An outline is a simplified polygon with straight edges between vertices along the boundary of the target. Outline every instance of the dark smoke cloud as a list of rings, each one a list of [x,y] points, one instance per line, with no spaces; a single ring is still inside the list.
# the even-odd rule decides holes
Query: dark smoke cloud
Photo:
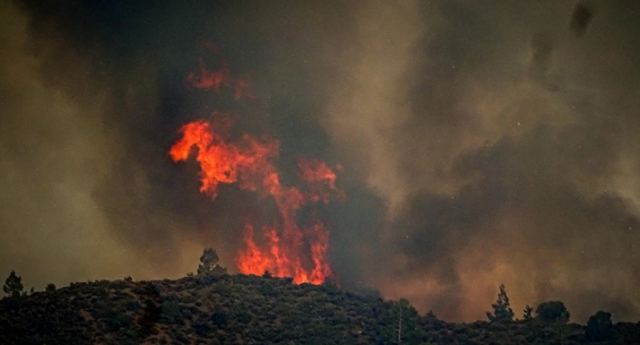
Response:
[[[636,117],[638,77],[636,39],[630,32],[638,32],[622,3],[600,9],[598,23],[620,23],[616,26],[594,27],[578,44],[565,25],[575,6],[571,2],[476,5],[456,1],[416,4],[412,12],[421,16],[410,29],[395,24],[395,41],[411,42],[375,59],[375,49],[351,58],[351,68],[359,73],[347,79],[363,80],[346,88],[356,91],[334,101],[336,140],[353,145],[354,156],[367,159],[370,169],[367,181],[387,202],[389,213],[381,231],[382,248],[373,255],[381,257],[365,276],[386,295],[409,297],[415,304],[448,318],[479,319],[496,293],[496,281],[506,282],[518,310],[528,303],[555,298],[566,301],[578,321],[606,303],[584,302],[607,300],[620,319],[637,319],[637,260],[634,249],[637,245],[638,188],[636,184],[638,143],[632,129],[639,125]],[[381,7],[393,24],[395,10]],[[410,23],[414,18],[404,12],[398,19]],[[376,68],[389,61],[395,61],[393,68]],[[382,88],[383,104],[377,104],[376,95]],[[352,144],[364,136],[363,145]]]
[[[324,104],[319,101],[330,87],[327,63],[311,63],[315,52],[342,45],[339,30],[348,28],[348,10],[341,3],[292,6],[286,2],[266,4],[239,1],[233,6],[205,1],[186,6],[166,2],[153,4],[116,2],[107,4],[27,1],[4,6],[3,15],[17,20],[7,22],[7,47],[16,55],[6,58],[3,84],[13,92],[29,93],[28,87],[15,86],[17,61],[27,58],[33,60],[24,79],[42,84],[42,93],[56,95],[73,105],[75,109],[62,109],[50,120],[37,117],[38,111],[25,115],[29,99],[18,99],[5,105],[12,120],[21,124],[19,129],[8,126],[3,129],[6,151],[15,156],[3,162],[16,172],[4,168],[7,187],[12,183],[10,174],[24,176],[25,182],[13,187],[7,195],[7,206],[17,195],[28,199],[38,194],[45,211],[32,205],[17,204],[7,209],[3,223],[9,247],[2,262],[4,268],[16,266],[32,284],[43,285],[52,280],[59,284],[71,280],[130,274],[140,278],[175,276],[192,271],[203,246],[217,247],[228,266],[233,266],[242,228],[248,213],[257,221],[274,213],[274,207],[250,194],[226,189],[215,202],[197,192],[197,170],[195,165],[173,165],[165,153],[177,136],[177,129],[188,120],[210,116],[214,110],[230,114],[239,130],[274,136],[282,141],[282,165],[295,180],[293,167],[299,155],[314,156],[336,164],[328,148],[327,135],[316,123]],[[68,166],[70,158],[61,156],[56,165],[65,179],[87,181],[87,186],[75,186],[91,212],[76,221],[56,213],[56,208],[73,209],[65,195],[43,195],[26,184],[29,179],[36,179],[44,186],[59,184],[60,175],[33,176],[29,166],[18,166],[25,160],[36,159],[39,172],[48,169],[43,156],[62,151],[80,157],[80,167]],[[229,93],[216,96],[187,87],[185,76],[197,68],[200,57],[213,66],[226,63],[233,74],[250,79],[258,100],[235,102]],[[19,238],[20,228],[27,228],[36,242],[52,222],[58,222],[65,231],[58,234],[56,242],[61,251],[72,253],[67,275],[48,273],[44,258],[27,255],[33,245]],[[86,262],[95,247],[80,251],[69,243],[74,236],[100,242],[93,232],[99,230],[113,242],[101,242],[105,260],[86,263],[87,269],[74,267],[75,262]],[[29,124],[34,123],[52,132],[54,138],[67,138],[68,144],[53,145],[45,140],[28,136]],[[45,221],[39,224],[25,214],[39,214]],[[73,130],[86,122],[89,131]],[[33,153],[32,157],[21,157],[24,150]],[[94,112],[85,111],[82,107],[96,107]],[[45,109],[40,112],[49,114],[57,109]]]
[[[594,9],[585,3],[583,2],[578,2],[575,7],[575,8],[571,17],[570,27],[574,34],[578,37],[582,36],[586,31],[591,21],[594,14]]]
[[[276,136],[282,143],[281,164],[288,182],[294,182],[297,156],[313,156],[343,166],[338,182],[348,195],[346,201],[317,211],[331,224],[331,258],[341,284],[350,289],[375,288],[388,297],[407,297],[420,309],[452,320],[482,318],[503,281],[517,310],[550,298],[564,300],[578,321],[600,308],[613,311],[617,319],[637,319],[640,312],[638,284],[640,280],[640,160],[639,121],[640,95],[640,30],[635,15],[640,9],[636,1],[599,2],[596,16],[592,2],[550,1],[477,4],[466,1],[268,2],[253,1],[221,2],[23,2],[2,5],[2,63],[0,81],[3,117],[0,128],[2,201],[0,270],[17,269],[32,285],[131,275],[141,278],[177,276],[193,270],[203,246],[215,246],[231,268],[247,212],[257,219],[269,219],[275,208],[252,194],[225,188],[214,202],[197,192],[196,164],[173,165],[165,154],[182,123],[220,110],[234,118],[236,129]],[[187,87],[184,77],[196,68],[200,57],[210,66],[226,62],[231,73],[251,80],[256,100],[235,101],[230,91],[217,96]]]
[[[553,45],[552,39],[548,33],[541,32],[534,34],[531,40],[531,49],[532,53],[531,60],[532,60],[531,67],[532,73],[535,75],[544,75],[548,70],[551,64]]]

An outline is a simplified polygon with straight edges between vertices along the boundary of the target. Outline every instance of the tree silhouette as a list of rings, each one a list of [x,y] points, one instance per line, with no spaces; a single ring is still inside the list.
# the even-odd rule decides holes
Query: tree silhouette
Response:
[[[536,309],[537,318],[543,321],[548,322],[557,322],[561,324],[567,323],[570,317],[570,314],[567,309],[562,302],[558,301],[547,301],[549,302],[544,302],[538,305]]]
[[[16,275],[13,269],[7,278],[3,287],[3,291],[8,295],[12,297],[19,297],[23,290],[23,286],[21,281],[21,277]]]
[[[497,322],[512,321],[514,314],[512,308],[511,310],[509,299],[507,295],[505,285],[501,283],[499,290],[498,298],[495,304],[492,303],[493,313],[487,311],[487,316],[490,322]]]
[[[523,310],[523,320],[528,321],[532,320],[533,318],[532,314],[533,310],[533,309],[530,305],[526,305],[524,309]]]
[[[205,273],[215,272],[224,273],[227,271],[218,264],[219,258],[215,250],[211,248],[205,248],[200,258],[200,263],[197,269],[197,274],[199,275]]]
[[[595,341],[603,341],[608,340],[612,337],[613,333],[613,325],[611,319],[611,313],[606,312],[602,311],[598,311],[598,312],[590,317],[587,323],[586,330],[586,335],[588,340]]]

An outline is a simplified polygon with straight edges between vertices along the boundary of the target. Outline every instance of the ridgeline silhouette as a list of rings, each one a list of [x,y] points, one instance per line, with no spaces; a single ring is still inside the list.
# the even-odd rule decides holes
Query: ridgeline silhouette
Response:
[[[122,280],[75,283],[57,290],[52,283],[42,292],[23,293],[20,278],[12,271],[5,285],[6,297],[0,301],[0,344],[301,344],[564,344],[636,344],[640,342],[640,323],[612,323],[610,314],[600,310],[590,318],[586,326],[568,322],[570,314],[561,301],[542,302],[535,310],[527,305],[522,319],[514,320],[505,286],[501,287],[492,313],[487,313],[489,321],[478,321],[470,323],[451,323],[440,320],[431,312],[422,317],[406,300],[387,301],[372,295],[365,296],[342,290],[331,283],[320,285],[303,284],[295,285],[290,278],[273,278],[266,272],[264,276],[230,275],[219,265],[215,251],[207,249],[201,258],[198,274],[174,280],[135,281],[129,277]]]

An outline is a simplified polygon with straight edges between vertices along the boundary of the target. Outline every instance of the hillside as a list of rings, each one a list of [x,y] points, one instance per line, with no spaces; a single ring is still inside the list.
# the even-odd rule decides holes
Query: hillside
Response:
[[[257,276],[204,274],[175,280],[149,281],[138,282],[127,280],[74,283],[67,287],[16,298],[5,298],[0,301],[0,344],[318,344],[397,344],[399,319],[402,319],[401,344],[561,344],[592,344],[585,338],[585,327],[577,324],[560,325],[541,322],[536,320],[504,323],[490,323],[482,321],[465,324],[448,323],[437,319],[432,315],[421,316],[405,301],[384,301],[375,297],[360,296],[326,284],[321,286],[292,284],[291,280]],[[615,325],[612,340],[599,344],[640,344],[640,324],[620,323]]]

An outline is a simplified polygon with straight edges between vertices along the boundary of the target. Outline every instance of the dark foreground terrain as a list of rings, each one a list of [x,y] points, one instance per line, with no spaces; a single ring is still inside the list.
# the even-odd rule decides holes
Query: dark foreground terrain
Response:
[[[75,283],[67,287],[20,297],[6,298],[0,301],[0,344],[293,344],[397,344],[399,324],[402,330],[400,338],[403,344],[640,344],[640,323],[620,323],[613,325],[607,340],[598,342],[587,339],[583,325],[551,323],[538,320],[488,323],[484,321],[460,324],[443,322],[432,315],[421,316],[406,302],[384,301],[375,297],[365,297],[343,291],[333,286],[293,285],[290,280],[249,276],[204,274],[175,280],[133,282],[128,280]]]

